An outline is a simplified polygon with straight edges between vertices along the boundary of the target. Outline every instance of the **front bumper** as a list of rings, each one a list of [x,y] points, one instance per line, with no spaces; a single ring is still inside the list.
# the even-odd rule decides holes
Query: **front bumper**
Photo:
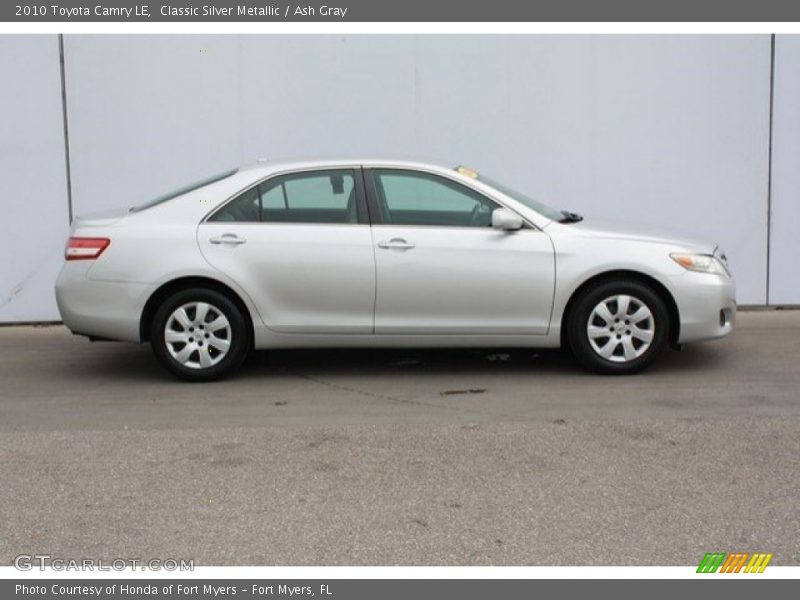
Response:
[[[56,283],[55,290],[57,304],[64,324],[75,334],[114,340],[140,342],[140,319],[146,302],[157,286],[147,284],[107,281],[98,281],[87,279],[86,275],[93,261],[65,261]]]
[[[671,278],[671,282],[680,320],[680,331],[677,343],[682,343],[721,338],[731,333],[735,325],[736,313],[735,284],[734,279],[726,276],[688,271]]]

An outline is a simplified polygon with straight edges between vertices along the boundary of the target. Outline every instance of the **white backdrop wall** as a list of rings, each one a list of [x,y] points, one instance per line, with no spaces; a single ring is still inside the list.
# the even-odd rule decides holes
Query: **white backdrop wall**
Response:
[[[782,304],[800,304],[800,271],[797,266],[800,261],[800,36],[776,36],[775,83],[773,125],[773,162],[770,242],[770,303]]]
[[[58,40],[57,36],[15,36],[1,35],[0,41],[0,194],[0,321],[9,322],[58,318],[53,297],[53,284],[63,259],[64,244],[69,224],[68,210]]]
[[[191,180],[260,157],[374,154],[424,158],[447,164],[466,163],[552,204],[584,213],[687,230],[720,242],[727,250],[737,276],[740,303],[761,304],[767,302],[768,243],[771,239],[771,302],[800,303],[800,280],[791,269],[800,245],[789,223],[798,219],[800,128],[796,107],[800,96],[800,45],[793,36],[777,38],[772,216],[774,229],[768,237],[770,70],[770,36],[111,36],[64,36],[64,54],[73,204],[75,213],[137,203]],[[0,163],[0,191],[6,216],[1,223],[4,256],[15,255],[0,265],[0,321],[57,319],[51,288],[67,223],[67,207],[57,37],[1,36],[0,74],[20,92],[0,95],[0,150],[15,160]],[[14,251],[32,227],[59,249],[36,256]]]

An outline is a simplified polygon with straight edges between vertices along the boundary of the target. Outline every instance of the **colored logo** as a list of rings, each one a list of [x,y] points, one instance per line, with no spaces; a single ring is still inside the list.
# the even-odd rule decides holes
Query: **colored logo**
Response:
[[[703,559],[697,569],[696,573],[737,573],[741,572],[746,573],[763,573],[773,556],[773,553],[729,553],[729,554],[718,552],[716,553],[706,553]]]

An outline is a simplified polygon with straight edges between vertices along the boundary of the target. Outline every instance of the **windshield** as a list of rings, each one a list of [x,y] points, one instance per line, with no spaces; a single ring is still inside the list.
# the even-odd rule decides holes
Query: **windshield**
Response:
[[[490,178],[483,175],[459,166],[456,170],[461,173],[469,176],[491,187],[521,203],[547,218],[552,220],[559,221],[565,217],[562,211],[552,208],[528,196]]]
[[[221,173],[184,186],[168,193],[160,196],[143,204],[132,207],[129,212],[136,212],[147,209],[182,195],[231,176],[238,172],[238,169],[233,169]]]

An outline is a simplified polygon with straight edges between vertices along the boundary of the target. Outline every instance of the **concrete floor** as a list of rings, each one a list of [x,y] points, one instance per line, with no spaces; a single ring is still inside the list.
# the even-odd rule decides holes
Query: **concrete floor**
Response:
[[[0,563],[9,564],[16,554],[44,553],[62,557],[193,558],[197,564],[696,564],[708,550],[774,552],[773,564],[800,564],[800,311],[741,313],[736,333],[728,339],[667,353],[653,369],[637,377],[613,378],[585,374],[559,353],[528,351],[295,351],[256,354],[236,379],[197,386],[175,381],[161,371],[147,347],[108,343],[91,344],[59,327],[0,327]]]

